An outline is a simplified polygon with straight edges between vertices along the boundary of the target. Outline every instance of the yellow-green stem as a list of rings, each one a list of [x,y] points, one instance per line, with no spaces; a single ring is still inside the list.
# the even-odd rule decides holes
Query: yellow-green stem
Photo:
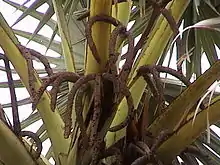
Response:
[[[112,10],[112,17],[116,18],[118,20],[125,26],[127,26],[129,22],[130,14],[131,13],[132,1],[128,0],[127,2],[122,2],[116,5],[113,5]],[[120,38],[118,38],[116,45],[116,50],[118,50],[118,52],[122,53],[123,43],[124,43],[122,39]],[[117,69],[119,69],[119,64],[121,57],[118,57],[118,61],[116,63]],[[113,31],[115,27],[112,24],[111,30]]]
[[[143,65],[156,63],[159,58],[161,55],[169,40],[173,33],[168,23],[164,17],[160,16],[156,23],[146,43],[144,53],[139,60],[132,77],[134,77],[136,73],[135,73],[138,68]],[[190,0],[173,0],[168,6],[168,7],[174,18],[177,22],[179,20],[186,8]],[[131,88],[131,92],[134,102],[135,108],[136,108],[140,100],[142,94],[146,86],[146,85],[145,81],[141,78],[139,78]],[[127,114],[127,104],[125,99],[124,98],[119,106],[116,116],[113,121],[112,126],[118,125],[120,123],[124,120]],[[114,133],[110,132],[109,131],[107,135],[106,138],[107,147],[111,145],[125,136],[125,129],[123,129],[119,131]]]
[[[89,47],[87,45],[87,53],[85,63],[85,74],[98,73],[103,72],[105,68],[106,63],[108,59],[108,49],[110,34],[110,29],[111,25],[103,22],[97,22],[93,25],[92,30],[92,36],[96,46],[99,56],[101,60],[101,64],[98,64],[94,58],[92,53]],[[90,17],[100,14],[111,15],[112,3],[112,1],[106,0],[92,0],[90,4]],[[74,145],[70,150],[68,157],[67,162],[68,165],[74,165],[76,164],[77,150],[77,140]],[[88,110],[88,103],[90,100],[86,98],[85,101],[84,105],[84,109]]]
[[[220,67],[220,60],[213,65],[191,85],[180,95],[170,104],[166,111],[162,114],[149,126],[148,131],[150,131],[151,132],[153,136],[157,136],[161,131],[165,129],[171,131],[176,130],[179,126],[185,120],[187,115],[188,115],[190,109],[196,104],[199,99],[206,91],[216,80],[220,75],[220,71],[219,73]]]
[[[22,165],[26,164],[31,165],[35,165],[35,162],[19,140],[5,124],[0,120],[0,160],[2,162],[5,164],[10,165]]]
[[[46,92],[44,92],[44,93],[40,100],[38,106],[37,104],[37,108],[42,118],[53,146],[56,160],[58,161],[58,156],[61,154],[67,154],[70,141],[70,139],[64,139],[63,132],[64,124],[57,110],[54,112],[51,111],[50,104],[50,95]],[[29,92],[28,72],[26,60],[23,57],[17,47],[11,40],[8,36],[7,34],[1,26],[0,28],[0,39],[1,37],[0,44],[1,48],[3,49],[5,54],[11,62],[18,74],[22,81],[22,82]],[[34,77],[35,76],[36,81],[34,82],[35,90],[39,89],[41,85],[41,81],[35,71]]]
[[[103,72],[105,68],[106,63],[108,59],[108,49],[109,43],[110,31],[111,25],[103,22],[98,22],[94,24],[92,28],[92,36],[94,41],[97,48],[98,53],[101,60],[101,62],[99,65],[94,58],[90,49],[89,47],[87,51],[86,64],[86,74]],[[92,0],[90,4],[90,17],[100,14],[102,14],[111,15],[112,3],[112,1],[110,0]]]
[[[220,117],[220,113],[219,109],[220,105],[220,101],[218,99],[218,101],[214,103],[208,108],[204,110],[198,114],[194,123],[193,125],[192,122],[192,118],[184,125],[182,127],[178,132],[173,135],[166,141],[160,146],[157,152],[158,157],[166,164],[168,164],[173,160],[175,156],[183,150],[187,146],[191,144],[200,134],[206,130],[207,126],[207,111],[209,111],[209,121],[210,125],[215,123],[219,121]]]

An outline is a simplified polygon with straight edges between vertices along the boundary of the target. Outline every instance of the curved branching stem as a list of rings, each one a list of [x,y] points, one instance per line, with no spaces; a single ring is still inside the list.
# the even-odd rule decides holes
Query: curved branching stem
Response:
[[[19,117],[17,101],[15,90],[15,86],[14,85],[11,71],[9,61],[6,56],[4,59],[4,60],[7,76],[8,80],[9,88],[11,96],[12,109],[13,121],[13,125],[14,129],[13,130],[16,136],[20,138],[23,137],[27,136],[29,138],[33,139],[36,145],[36,155],[32,155],[35,159],[39,158],[40,155],[42,150],[42,144],[40,138],[35,133],[28,131],[21,131],[21,127]],[[23,47],[21,50],[27,61],[28,65],[28,73],[30,74],[33,70],[33,64],[30,58],[29,57],[29,52]],[[33,83],[32,80],[34,75],[32,74],[33,75],[29,77],[29,83]],[[34,86],[30,85],[30,87],[32,90],[33,91]],[[35,90],[33,93],[32,93],[34,97]]]
[[[128,83],[126,82],[129,74],[132,68],[132,66],[134,62],[135,57],[134,48],[134,40],[131,34],[129,34],[131,33],[127,31],[127,32],[122,33],[127,37],[128,41],[128,53],[127,51],[128,56],[127,56],[125,64],[123,66],[119,76],[120,80],[121,81],[125,83]]]
[[[99,164],[100,158],[105,148],[105,144],[104,139],[102,139],[98,137],[97,137],[95,142],[89,149],[89,153],[87,153],[83,159],[81,164],[84,165],[95,165]]]
[[[146,28],[143,32],[140,39],[136,45],[134,49],[134,54],[136,55],[139,49],[141,49],[141,48],[144,44],[149,34],[150,33],[153,26],[155,22],[160,14],[160,11],[158,9],[154,8],[151,15],[150,20],[149,19],[148,24]],[[125,54],[124,57],[127,58],[128,54]]]
[[[36,81],[34,75],[35,74],[33,64],[33,60],[32,62],[30,51],[25,47],[21,45],[18,45],[18,47],[21,53],[25,59],[27,63],[28,72],[28,76],[29,86],[31,98],[34,99],[34,98],[36,94],[34,83]]]
[[[163,88],[162,83],[160,79],[159,73],[156,69],[156,68],[153,67],[152,70],[152,72],[151,72],[153,76],[156,87],[158,92],[157,96],[158,106],[157,110],[156,109],[155,113],[158,112],[160,115],[162,112],[162,111],[165,107],[164,102],[165,104],[164,100],[165,101]]]
[[[128,115],[127,115],[125,120],[123,122],[116,126],[109,128],[110,133],[111,132],[115,132],[127,126],[132,118],[133,118],[134,114],[134,108],[133,99],[129,90],[129,89],[124,83],[120,82],[119,87],[120,85],[120,93],[126,97],[128,108]]]
[[[74,83],[79,79],[79,76],[76,74],[72,72],[66,72],[62,74],[59,74],[55,81],[53,82],[51,92],[50,90],[51,98],[51,110],[54,111],[56,106],[57,94],[59,90],[59,86],[62,85],[60,84],[66,81]]]
[[[45,57],[36,51],[32,49],[26,48],[25,46],[19,45],[18,46],[18,47],[21,53],[25,59],[27,63],[28,73],[29,82],[30,94],[33,100],[34,103],[35,101],[36,93],[34,85],[35,79],[34,75],[35,73],[33,65],[33,60],[32,62],[33,56],[37,58],[41,61],[44,66],[46,71],[48,74],[48,76],[51,76],[53,73],[52,68],[51,68],[49,63],[46,57]]]
[[[97,136],[95,144],[92,146],[92,156],[91,165],[97,165],[100,159],[99,158],[101,154],[104,149],[105,146],[104,139],[101,139],[98,137]]]
[[[148,2],[152,5],[153,9],[151,16],[148,22],[148,24],[146,28],[143,32],[140,39],[136,45],[134,49],[134,56],[136,56],[138,52],[143,46],[145,43],[147,38],[150,33],[152,28],[160,14],[164,11],[163,10],[165,7],[171,0],[161,1],[163,2],[159,3],[153,0],[149,0]],[[124,53],[126,54],[122,55],[122,60],[127,58],[129,54],[128,53]],[[168,21],[170,24],[169,20],[171,20],[170,18]],[[172,17],[172,15],[170,14],[171,16],[169,17]],[[167,18],[166,16],[165,14],[165,18]]]
[[[163,16],[165,17],[174,33],[174,37],[175,36],[179,34],[179,29],[177,24],[171,13],[165,8],[161,8],[161,10],[160,10]],[[176,55],[178,56],[177,59],[178,59],[184,54],[183,52],[182,41],[180,36],[179,36],[176,41],[178,54]],[[181,67],[182,63],[179,65],[177,65],[177,70],[182,73],[182,71]]]
[[[99,15],[97,15],[92,17],[91,16],[87,24],[86,25],[85,29],[85,33],[89,47],[90,48],[92,53],[94,57],[98,64],[99,63],[100,65],[101,60],[99,55],[95,44],[93,40],[92,33],[92,26],[93,26],[95,22],[100,22],[100,21],[112,24],[112,25],[117,26],[121,24],[118,20],[110,16],[102,14]]]
[[[27,51],[28,49],[32,57],[33,56],[35,57],[44,65],[45,69],[46,73],[47,71],[48,76],[50,76],[54,73],[53,72],[52,68],[51,68],[49,63],[46,57],[38,52],[32,49],[28,48],[27,49],[26,47]]]
[[[136,56],[137,52],[141,49],[146,41],[147,38],[151,31],[151,28],[152,30],[154,24],[161,13],[160,8],[156,7],[155,4],[157,4],[157,3],[151,0],[150,4],[151,3],[153,7],[153,10],[150,18],[148,22],[148,24],[146,28],[143,32],[140,39],[136,45],[134,49],[134,56]],[[122,58],[123,59],[127,58],[128,55],[129,57],[129,54],[127,53],[123,55]],[[168,4],[168,2],[164,2],[166,3],[162,3],[161,6],[162,8]]]
[[[171,68],[158,65],[153,65],[155,66],[151,66],[157,70],[157,72],[166,73],[167,73],[175,77],[181,81],[187,86],[189,86],[191,84],[189,80],[181,73],[180,73],[177,71]],[[149,65],[144,65],[146,66],[142,66],[138,69],[138,73],[137,74],[146,72],[150,69],[148,69]]]
[[[86,139],[88,142],[88,137],[86,133],[86,128],[84,122],[84,120],[82,114],[83,110],[82,106],[83,108],[82,102],[83,96],[88,86],[88,84],[85,84],[81,86],[78,91],[76,95],[75,102],[75,106],[76,120],[79,126],[80,130],[82,134],[82,138]],[[72,122],[71,116],[73,115],[70,114],[66,114],[65,117],[65,122],[64,137],[67,138],[68,138],[71,132]]]
[[[33,100],[34,100],[32,104],[32,110],[35,110],[38,103],[41,97],[48,86],[54,82],[60,73],[56,73],[50,77],[47,78],[43,80],[42,86],[40,87],[36,93],[36,94]]]
[[[118,59],[118,56],[121,54],[117,52],[116,47],[117,37],[120,36],[124,38],[127,37],[123,34],[126,32],[126,27],[122,25],[120,25],[116,27],[112,32],[110,36],[109,45],[109,59],[107,63],[106,70],[107,68],[107,72],[111,71],[112,74],[117,75],[117,70],[116,63]]]
[[[138,69],[137,74],[137,76],[143,76],[145,80],[148,84],[151,90],[151,91],[156,98],[158,103],[158,107],[156,111],[154,112],[159,112],[157,113],[161,114],[161,111],[164,107],[164,95],[162,83],[159,76],[159,72],[157,70],[156,66],[146,65],[147,66],[142,66]],[[152,82],[151,76],[150,78],[149,74],[152,74],[154,82],[153,80]]]
[[[48,86],[52,84],[51,97],[51,107],[52,111],[54,111],[56,103],[57,94],[60,84],[65,81],[73,82],[73,83],[77,81],[80,78],[79,75],[76,74],[72,72],[58,72],[60,73],[56,73],[49,77],[45,79],[44,80],[41,87],[40,87],[36,93],[35,98],[34,96],[34,101],[32,105],[32,107],[33,111],[36,107],[41,97]]]
[[[112,113],[111,114],[106,121],[99,134],[99,136],[101,139],[105,137],[106,133],[107,133],[110,126],[113,120],[116,113],[119,102],[120,87],[120,83],[118,79],[115,75],[107,73],[105,73],[102,75],[103,79],[105,79],[111,81],[113,85],[114,98],[113,102],[114,104],[112,109]]]
[[[97,134],[99,121],[101,114],[101,93],[102,95],[101,90],[102,90],[101,88],[102,84],[101,75],[98,74],[95,79],[94,96],[94,108],[92,118],[91,126],[91,130],[90,141],[92,146],[94,144],[97,137]]]
[[[150,73],[152,72],[152,68],[154,68],[157,72],[162,73],[167,73],[175,77],[181,81],[188,87],[188,86],[192,84],[191,83],[183,74],[178,71],[175,70],[171,68],[158,65],[146,65],[142,66],[138,69],[136,77],[133,79],[136,80],[139,76],[143,76],[145,74]],[[155,80],[155,77],[154,75],[154,78],[155,82],[158,82],[158,86],[160,87],[159,85],[158,78],[157,76],[156,78]],[[204,109],[205,107],[203,103],[200,106],[201,109]],[[157,81],[156,79],[158,79]],[[151,89],[153,89],[152,87]]]
[[[69,133],[71,129],[71,125],[67,123],[72,123],[71,120],[73,106],[74,98],[76,94],[76,93],[80,88],[83,84],[87,84],[90,81],[95,79],[96,78],[96,74],[91,74],[89,75],[83,76],[78,79],[73,86],[70,91],[68,95],[67,105],[66,114],[66,119],[68,122],[65,123],[65,126],[66,130],[64,134],[66,138],[67,137],[69,136]],[[78,111],[75,112],[78,113]],[[76,116],[78,116],[77,113]],[[81,116],[81,114],[78,115]],[[82,113],[81,111],[80,113]],[[68,121],[69,119],[70,121]],[[82,127],[81,129],[83,129]],[[80,107],[80,104],[79,105]]]
[[[19,134],[20,137],[27,137],[33,139],[35,144],[36,144],[36,155],[32,155],[35,159],[39,158],[42,151],[42,144],[40,139],[37,135],[37,134],[34,133],[29,131],[21,131]],[[32,151],[32,148],[31,149]]]
[[[159,92],[154,81],[150,75],[151,74],[145,74],[143,75],[144,79],[149,86],[150,89],[153,94],[157,96],[154,97],[158,97],[159,93]]]
[[[90,81],[95,79],[96,75],[97,74],[91,74],[89,75],[83,76],[78,79],[73,86],[70,91],[68,95],[67,108],[66,114],[67,112],[67,114],[71,114],[72,109],[73,105],[74,98],[77,91],[80,87],[81,86],[84,84],[88,83]]]

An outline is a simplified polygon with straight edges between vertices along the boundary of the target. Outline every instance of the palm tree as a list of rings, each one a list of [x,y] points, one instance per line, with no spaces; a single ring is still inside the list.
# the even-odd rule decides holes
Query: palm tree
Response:
[[[218,127],[220,118],[218,93],[214,90],[208,91],[209,87],[218,80],[220,73],[220,65],[217,52],[220,45],[218,28],[220,4],[217,0],[163,0],[159,1],[149,0],[145,1],[117,0],[112,1],[106,0],[36,0],[28,7],[20,4],[7,0],[2,1],[23,12],[14,25],[21,21],[27,16],[32,16],[40,21],[34,32],[30,33],[10,27],[2,15],[0,25],[0,45],[4,52],[0,57],[6,64],[2,68],[7,74],[8,82],[0,82],[1,88],[10,88],[11,103],[0,105],[0,165],[18,165],[31,164],[50,165],[49,159],[53,158],[57,165],[88,164],[162,164],[166,165],[193,164],[220,164],[219,137],[209,126],[213,124]],[[61,57],[50,57],[21,45],[16,36],[20,36],[39,43],[49,49],[59,53]],[[23,121],[19,120],[18,106],[32,103],[33,113]],[[29,98],[17,101],[15,88],[25,87],[30,94]],[[22,130],[40,119],[44,122],[36,132]],[[50,39],[37,33],[47,25],[54,31]],[[52,144],[45,156],[41,154],[42,143],[49,138]],[[13,125],[7,118],[4,111],[5,107],[11,107],[13,116]],[[34,69],[33,60],[43,63],[45,69]],[[178,36],[179,28],[185,28],[190,26],[195,28]],[[45,13],[38,12],[37,8],[46,3],[49,7]],[[207,57],[206,65],[210,64],[210,68],[203,72],[202,57]],[[12,73],[19,74],[20,80],[13,80]],[[61,37],[61,42],[54,40],[55,35]],[[56,15],[57,21],[52,20],[52,15]],[[122,54],[122,48],[128,51]],[[52,70],[50,64],[56,65]],[[127,30],[128,23],[132,27]],[[209,93],[211,98],[205,98]],[[174,77],[167,77],[168,73]],[[11,63],[14,68],[9,68]],[[47,90],[50,85],[52,90]],[[133,41],[137,41],[136,46]]]

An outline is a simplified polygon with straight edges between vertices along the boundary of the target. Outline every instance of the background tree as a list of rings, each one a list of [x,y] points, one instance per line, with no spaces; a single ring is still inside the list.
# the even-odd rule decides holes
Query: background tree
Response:
[[[8,0],[3,1],[23,12],[14,25],[29,15],[40,21],[34,32],[30,33],[10,28],[1,14],[0,27],[0,45],[4,52],[0,57],[4,62],[4,70],[7,74],[8,81],[0,83],[2,88],[9,87],[11,96],[11,104],[0,106],[0,164],[14,165],[33,164],[50,164],[48,160],[52,157],[58,165],[89,164],[198,164],[198,160],[204,164],[220,164],[219,157],[219,136],[212,130],[208,129],[211,124],[218,126],[220,117],[218,92],[206,90],[220,77],[220,66],[217,52],[219,45],[219,1],[209,0],[165,0],[157,1],[151,0],[145,1],[95,0],[91,1],[81,0],[35,0],[27,9],[25,5],[28,1],[21,5]],[[24,37],[41,44],[62,55],[61,58],[51,57],[41,54],[20,44],[15,35]],[[26,119],[22,121],[19,120],[18,105],[32,104],[33,113]],[[26,87],[30,95],[28,99],[17,101],[15,88]],[[22,129],[41,119],[43,120],[43,124],[36,132],[26,131]],[[53,30],[53,35],[49,38],[37,34],[46,24]],[[49,138],[51,142],[51,146],[45,156],[41,155],[42,142]],[[205,72],[202,71],[202,57],[205,54],[211,67]],[[3,111],[5,107],[11,107],[13,116],[12,125]],[[44,66],[45,70],[34,69],[33,61],[41,62]],[[49,7],[45,13],[41,13],[36,10],[46,2]],[[179,27],[184,28],[189,27],[193,28],[179,37]],[[173,56],[176,60],[173,69],[169,68]],[[13,80],[12,73],[17,73],[21,80]],[[167,74],[174,76],[179,80],[167,79]],[[61,38],[61,43],[54,40],[56,34]],[[134,23],[128,31],[127,28],[129,21]],[[122,54],[122,47],[127,47],[127,52]],[[50,18],[55,14],[57,22]],[[52,70],[50,64],[56,65]],[[11,70],[9,62],[14,66]],[[48,86],[53,86],[48,92]],[[205,98],[210,93],[210,99]]]

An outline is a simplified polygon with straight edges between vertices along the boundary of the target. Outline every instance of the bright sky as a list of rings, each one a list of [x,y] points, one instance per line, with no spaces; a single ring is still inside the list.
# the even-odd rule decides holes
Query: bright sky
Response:
[[[0,11],[3,15],[4,17],[7,21],[9,25],[12,25],[21,14],[22,12],[8,5],[1,0],[0,1]],[[13,28],[29,32],[34,32],[34,31],[36,27],[39,22],[38,20],[32,17],[28,16],[20,22],[13,27]],[[19,108],[20,120],[24,120],[26,118],[30,115],[32,111],[31,108],[31,104],[23,106],[19,106]],[[6,88],[0,88],[0,93],[4,93],[4,95],[0,95],[0,103],[3,104],[10,103],[10,94],[8,89]],[[32,48],[38,51],[43,54],[45,53],[46,49],[46,47],[42,46],[39,44],[32,41],[27,45],[27,47]],[[20,100],[29,97],[28,92],[23,88],[17,88],[16,91],[17,99]],[[46,26],[37,34],[40,34],[50,38],[52,34],[52,30],[50,27]],[[35,131],[41,126],[42,122],[41,120],[37,122],[26,128],[24,129],[26,130]],[[204,67],[202,69],[203,72],[207,69],[209,68],[209,64],[206,62],[207,60],[206,56],[202,56],[202,62]],[[48,149],[49,144],[50,146],[50,142],[51,141],[47,140],[43,143],[44,148],[43,149],[42,154],[45,155]],[[5,72],[3,72],[0,67],[0,81],[0,82],[4,82],[8,80],[7,79]],[[45,4],[43,5],[36,10],[44,13],[48,7],[49,6]],[[49,50],[46,55],[51,56],[60,56],[55,51]],[[22,45],[26,45],[28,41],[27,39],[20,37],[18,37],[18,38]],[[4,108],[7,114],[10,119],[12,118],[11,109],[9,108]],[[36,68],[43,68],[43,65],[36,62],[34,62],[35,69]],[[210,127],[215,130],[219,135],[220,133],[220,129],[214,126]],[[10,0],[21,4],[25,2],[25,0]],[[27,7],[35,0],[30,0],[26,5]],[[19,78],[16,74],[12,74],[14,79],[18,79]],[[172,58],[171,64],[175,64],[175,58],[176,57]],[[57,35],[54,40],[60,41],[60,39]],[[4,66],[3,61],[0,61],[0,66]],[[53,165],[55,163],[54,162],[51,158],[50,161]],[[52,19],[56,20],[55,15]],[[2,52],[1,50],[0,48],[0,52]],[[176,65],[172,65],[170,66],[174,66]]]

